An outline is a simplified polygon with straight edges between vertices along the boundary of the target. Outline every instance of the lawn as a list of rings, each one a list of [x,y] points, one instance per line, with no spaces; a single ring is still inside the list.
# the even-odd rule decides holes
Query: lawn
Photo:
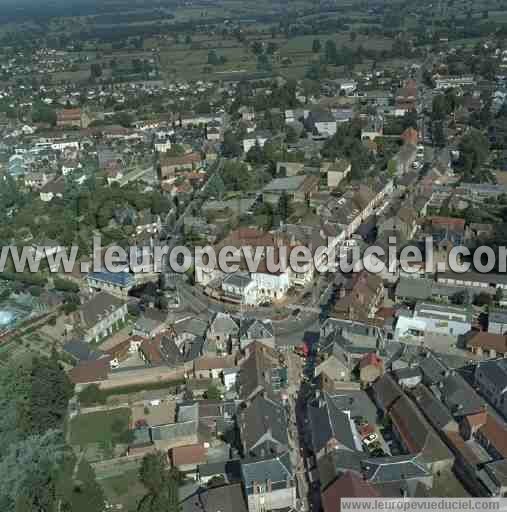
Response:
[[[349,33],[341,32],[336,34],[322,34],[298,36],[290,39],[285,46],[281,47],[280,52],[282,56],[291,56],[291,54],[304,53],[310,56],[312,52],[313,39],[320,39],[323,49],[327,40],[334,40],[338,48],[344,46],[349,48],[356,49],[361,46],[366,49],[383,50],[391,50],[393,42],[391,39],[379,36],[367,36],[358,34],[355,41],[351,41]]]
[[[131,412],[129,408],[119,408],[107,411],[102,411],[80,415],[73,419],[70,425],[71,431],[71,444],[83,446],[88,444],[99,443],[111,443],[112,445],[121,442],[128,430],[129,432]]]
[[[99,480],[99,482],[103,489],[108,502],[112,504],[122,504],[126,510],[137,510],[137,506],[141,498],[146,494],[146,490],[139,480],[138,475],[138,469],[125,471],[121,475]]]
[[[118,397],[122,395],[128,395],[145,391],[157,390],[166,391],[169,393],[175,391],[176,387],[185,383],[185,379],[174,379],[172,380],[165,380],[147,383],[135,384],[128,386],[122,386],[106,389],[97,390],[96,386],[93,393],[87,395],[87,391],[85,391],[85,395],[80,395],[80,401],[83,407],[105,404],[109,397]]]

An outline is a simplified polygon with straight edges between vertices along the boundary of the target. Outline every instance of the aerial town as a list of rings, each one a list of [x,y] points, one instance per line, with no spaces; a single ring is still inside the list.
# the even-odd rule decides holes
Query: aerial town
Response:
[[[507,10],[503,0],[441,0],[429,6],[417,1],[205,0],[29,2],[8,2],[0,17],[0,445],[0,511],[11,512],[341,512],[341,498],[507,497]],[[232,272],[210,267],[194,251],[201,246],[216,252],[267,249],[276,254],[302,246],[311,257],[304,269],[271,268],[263,255],[254,270],[243,254]],[[375,274],[362,265],[321,272],[319,247],[333,247],[333,264],[358,256],[368,260],[373,245],[394,256],[394,262]],[[192,260],[182,273],[166,257],[158,269],[151,254],[159,248],[187,247]],[[95,264],[97,238],[101,257],[115,248],[126,249],[120,273]],[[451,260],[458,250],[466,271],[457,271]],[[416,248],[423,258],[411,260],[407,247]],[[74,258],[65,269],[60,264],[73,249]]]

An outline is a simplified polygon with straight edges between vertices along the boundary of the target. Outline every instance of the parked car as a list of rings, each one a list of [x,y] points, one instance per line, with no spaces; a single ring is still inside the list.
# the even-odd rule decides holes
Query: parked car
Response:
[[[378,440],[378,437],[376,433],[371,433],[363,439],[363,444],[364,442],[365,446],[368,446],[374,443]]]

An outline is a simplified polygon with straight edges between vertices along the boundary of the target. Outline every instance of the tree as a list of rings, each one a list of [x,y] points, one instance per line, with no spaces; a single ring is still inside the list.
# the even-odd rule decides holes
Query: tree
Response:
[[[214,51],[213,49],[208,52],[208,64],[215,66],[219,64],[220,62],[215,50]]]
[[[270,60],[267,54],[262,53],[258,55],[257,60],[257,69],[260,71],[271,71],[272,68]]]
[[[181,508],[179,501],[177,483],[172,479],[168,481],[167,486],[161,493],[155,495],[149,494],[144,497],[141,501],[138,508],[138,512],[180,512]]]
[[[468,290],[465,290],[457,292],[450,298],[452,303],[458,305],[466,305],[470,304],[470,298]]]
[[[255,215],[255,224],[261,229],[267,231],[271,229],[273,225],[273,207],[268,203],[264,203],[256,210]]]
[[[390,159],[388,163],[388,172],[391,177],[393,177],[396,175],[397,171],[397,164],[395,160],[394,159]]]
[[[294,126],[288,125],[285,132],[286,140],[289,143],[294,143],[298,140],[299,136],[299,135],[298,131],[293,127]]]
[[[225,157],[232,158],[239,157],[242,153],[242,149],[241,142],[233,131],[229,130],[224,133],[224,139],[222,145],[222,153]]]
[[[219,389],[214,385],[210,385],[207,389],[205,393],[205,396],[207,400],[220,400],[221,398],[221,394]]]
[[[132,115],[127,112],[120,112],[114,115],[114,122],[122,126],[127,128],[131,126],[133,121],[133,119]]]
[[[99,404],[105,404],[106,400],[106,396],[102,392],[97,384],[88,384],[79,394],[79,399],[80,403],[84,406],[89,406]]]
[[[438,147],[444,147],[446,144],[446,138],[444,130],[443,121],[435,121],[432,125],[432,136],[434,145]]]
[[[487,138],[482,133],[477,130],[470,130],[461,140],[459,145],[460,157],[459,164],[464,175],[465,179],[473,179],[474,176],[487,161],[489,154],[489,143]]]
[[[337,58],[338,57],[336,43],[334,40],[327,40],[325,44],[325,61],[329,64],[336,64]]]
[[[65,314],[68,315],[78,310],[78,305],[72,302],[65,302],[62,308]]]
[[[246,191],[253,189],[255,182],[255,177],[253,173],[249,171],[248,166],[240,161],[225,161],[222,171],[221,176],[225,185],[227,190],[238,191]]]
[[[258,140],[256,140],[255,145],[251,147],[246,156],[246,160],[251,163],[257,165],[261,164],[266,163],[266,161],[262,147],[260,145]]]
[[[55,289],[60,291],[71,292],[75,292],[75,293],[79,292],[79,286],[73,282],[68,280],[56,277],[55,277],[53,281]]]
[[[254,54],[258,56],[263,53],[263,44],[258,41],[254,41],[251,46],[251,49]]]
[[[51,356],[34,358],[28,366],[22,368],[31,390],[28,396],[23,395],[18,404],[17,427],[20,431],[28,435],[33,434],[41,434],[51,429],[61,428],[67,411],[68,402],[73,393],[73,387],[66,374],[61,368],[59,364],[56,351],[53,349]]]
[[[40,103],[35,104],[32,110],[32,121],[35,123],[45,123],[49,124],[53,126],[56,125],[57,118],[55,110],[42,102],[38,102]]]
[[[93,63],[91,66],[90,71],[91,69],[91,77],[94,78],[98,78],[102,76],[102,68],[100,64],[98,63]]]
[[[473,300],[474,305],[481,307],[483,306],[490,305],[492,300],[492,296],[488,294],[483,292],[475,296],[474,301]]]
[[[174,474],[167,472],[166,468],[165,457],[162,452],[149,453],[143,458],[139,474],[140,480],[148,490],[148,492],[141,501],[138,508],[138,512],[178,512],[182,509],[179,504],[178,487],[178,481]]]
[[[222,200],[225,193],[225,188],[226,190],[225,184],[223,180],[220,176],[215,174],[208,181],[206,185],[206,192],[208,197],[212,197],[217,199]]]
[[[166,480],[166,464],[164,454],[158,451],[154,453],[149,453],[143,457],[139,472],[139,478],[141,482],[148,490],[152,494],[159,494],[164,488]]]
[[[286,192],[284,190],[279,198],[278,207],[278,214],[281,220],[286,223],[291,213],[291,207],[290,200]]]
[[[312,45],[312,52],[315,53],[320,53],[321,49],[321,43],[320,39],[314,39]]]
[[[267,54],[272,55],[276,52],[278,48],[277,44],[273,42],[269,42],[266,50]]]
[[[63,460],[63,436],[61,432],[55,431],[50,431],[41,435],[33,435],[24,440],[9,446],[5,455],[0,461],[0,477],[2,481],[0,488],[0,502],[2,510],[9,511],[27,510],[41,512],[55,510],[55,498],[58,479],[57,475],[60,465]]]

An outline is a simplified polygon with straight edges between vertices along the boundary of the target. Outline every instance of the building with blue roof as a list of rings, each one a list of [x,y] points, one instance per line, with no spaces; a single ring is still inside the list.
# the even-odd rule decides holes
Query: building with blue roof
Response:
[[[106,291],[111,294],[120,297],[126,297],[128,293],[136,284],[135,277],[131,274],[127,272],[120,272],[116,273],[105,271],[101,271],[97,272],[92,272],[88,274],[86,279],[89,287],[92,290]]]

